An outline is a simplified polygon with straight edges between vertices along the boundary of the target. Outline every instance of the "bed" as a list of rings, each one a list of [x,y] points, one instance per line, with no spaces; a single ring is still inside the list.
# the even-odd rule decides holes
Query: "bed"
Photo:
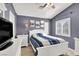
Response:
[[[64,39],[52,36],[46,34],[43,30],[37,29],[38,30],[34,30],[30,31],[30,43],[35,53],[35,55],[40,56],[54,56],[61,55],[65,53],[66,53],[66,51],[68,48],[68,41],[67,43]]]

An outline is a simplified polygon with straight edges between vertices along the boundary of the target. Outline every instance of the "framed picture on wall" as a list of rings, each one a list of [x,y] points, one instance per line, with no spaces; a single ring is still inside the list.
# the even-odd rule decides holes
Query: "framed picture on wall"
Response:
[[[37,24],[36,29],[40,28],[39,24],[38,26]]]
[[[40,21],[36,21],[36,25],[40,25]]]
[[[58,35],[70,37],[70,31],[71,33],[70,28],[70,18],[66,18],[61,20],[56,21],[56,33],[55,31],[56,35]]]
[[[40,20],[41,24],[44,24],[44,21],[41,20],[41,22]]]
[[[44,28],[44,24],[41,24],[40,27]]]

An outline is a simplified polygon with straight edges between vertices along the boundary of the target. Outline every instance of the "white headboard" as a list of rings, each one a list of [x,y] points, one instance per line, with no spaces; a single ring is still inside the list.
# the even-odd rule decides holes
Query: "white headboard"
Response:
[[[35,33],[45,33],[45,31],[41,29],[34,29],[36,30],[31,30],[29,34],[30,36]]]

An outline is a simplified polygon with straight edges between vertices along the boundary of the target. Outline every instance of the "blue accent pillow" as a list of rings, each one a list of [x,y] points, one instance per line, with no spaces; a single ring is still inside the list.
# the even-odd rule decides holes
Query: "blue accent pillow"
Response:
[[[44,34],[40,33],[37,33],[38,36],[42,36]]]

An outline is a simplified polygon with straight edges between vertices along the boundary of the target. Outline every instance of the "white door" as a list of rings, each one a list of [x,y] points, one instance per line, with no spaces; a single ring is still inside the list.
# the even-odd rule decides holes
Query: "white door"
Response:
[[[15,18],[14,14],[10,11],[9,19],[10,18],[9,20],[13,23],[13,40],[15,37],[15,32],[16,34],[15,27]]]

